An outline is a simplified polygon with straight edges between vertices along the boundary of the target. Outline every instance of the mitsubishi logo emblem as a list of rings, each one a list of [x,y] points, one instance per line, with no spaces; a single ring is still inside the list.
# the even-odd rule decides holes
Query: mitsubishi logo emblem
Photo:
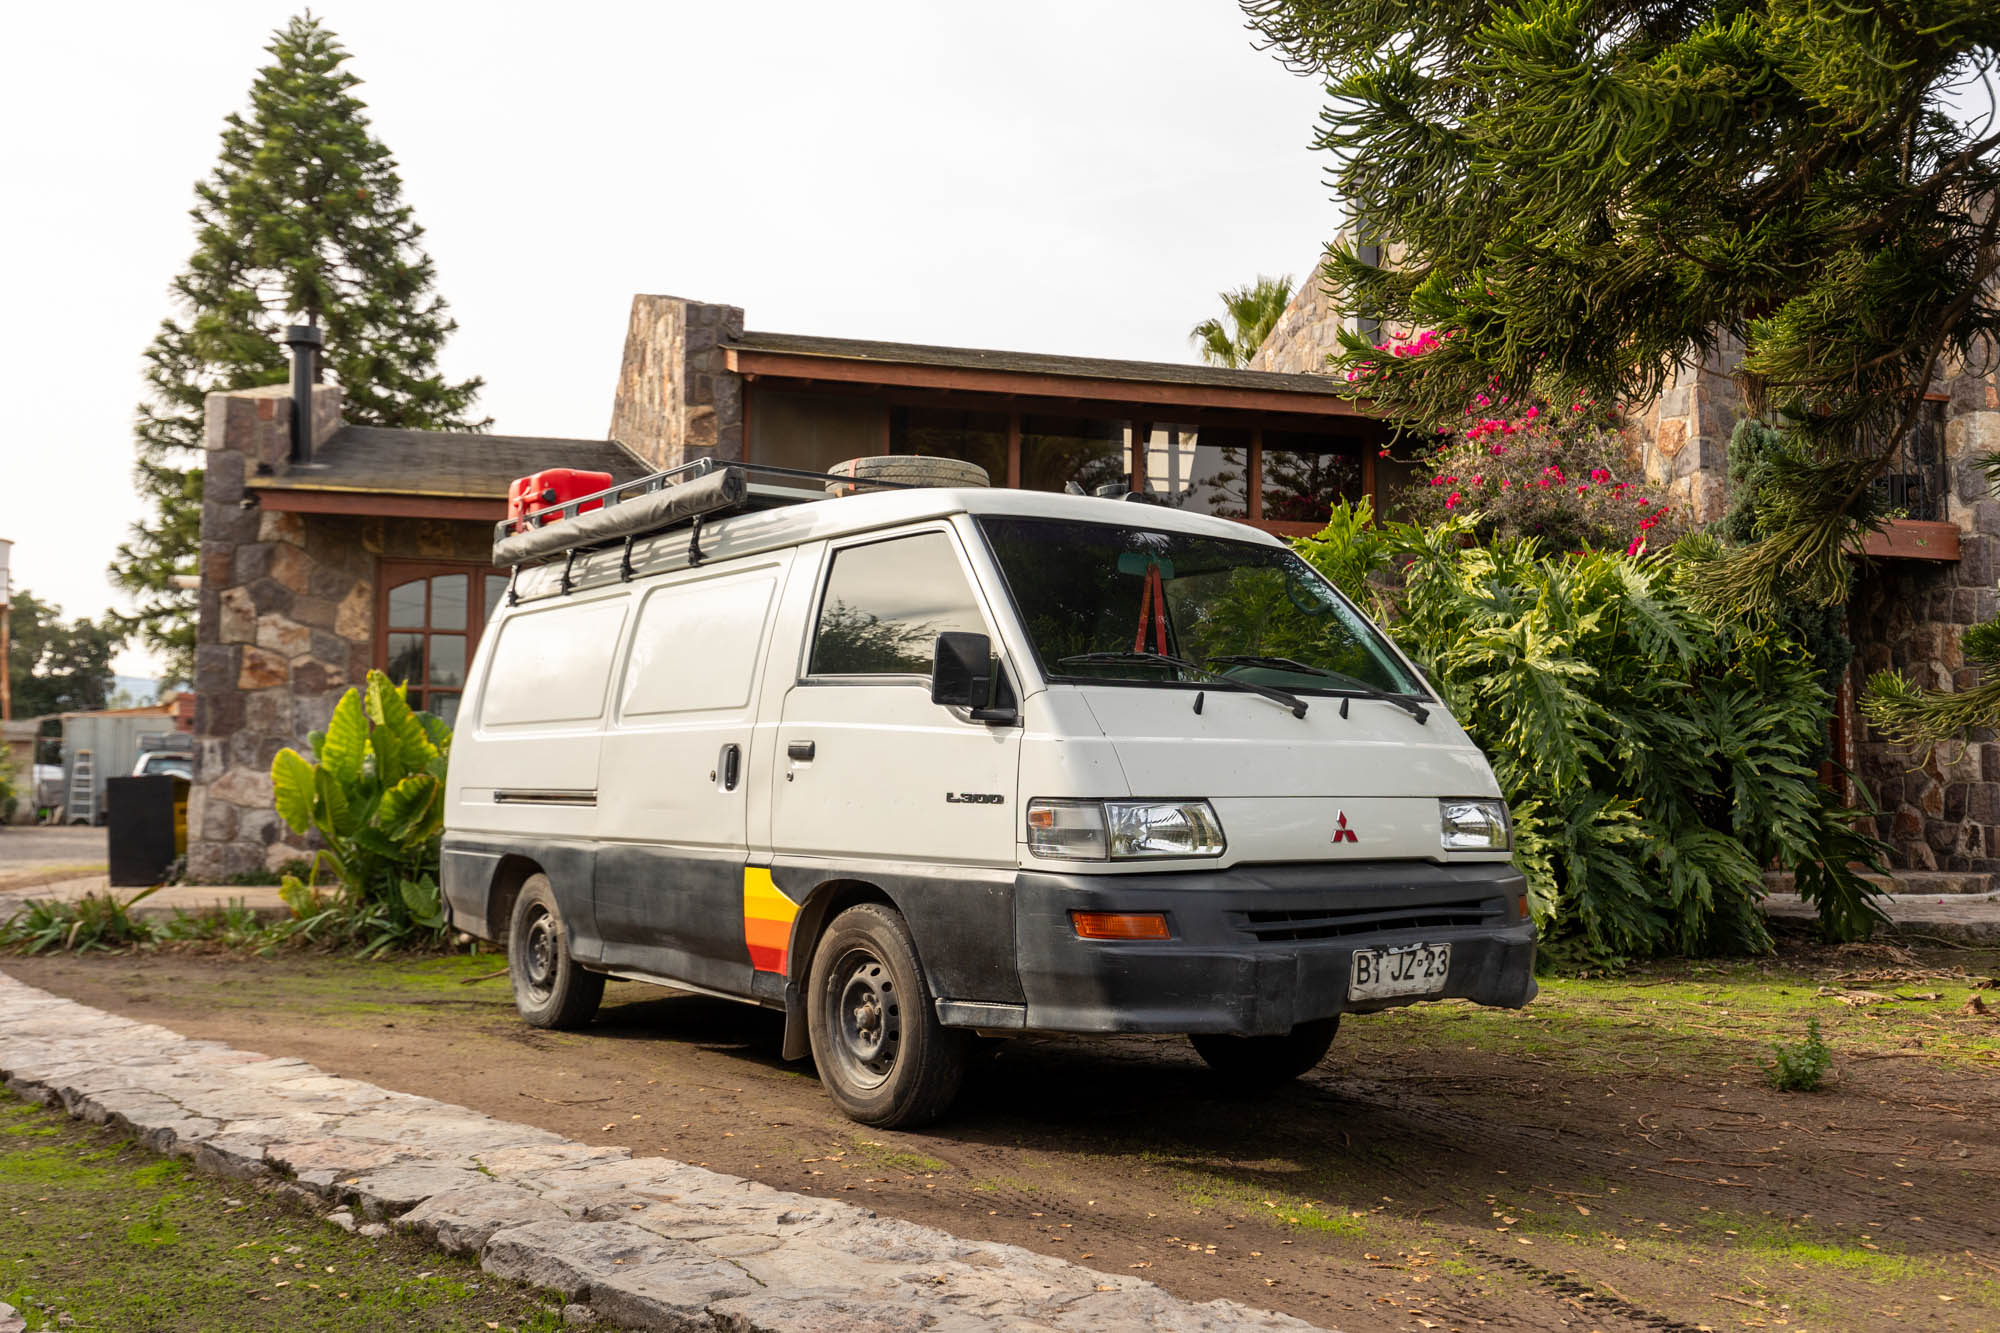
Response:
[[[1339,844],[1344,842],[1351,843],[1358,843],[1357,835],[1348,825],[1348,820],[1343,810],[1338,815],[1337,826],[1332,837],[1332,843]]]

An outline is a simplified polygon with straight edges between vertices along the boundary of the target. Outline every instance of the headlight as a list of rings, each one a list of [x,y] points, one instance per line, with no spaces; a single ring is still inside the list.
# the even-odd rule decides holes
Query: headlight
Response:
[[[1207,801],[1077,801],[1035,800],[1027,809],[1027,841],[1032,854],[1045,858],[1083,860],[1213,857],[1222,854],[1226,845],[1220,821]]]
[[[1447,799],[1440,801],[1442,848],[1447,851],[1511,851],[1511,825],[1505,801],[1481,799]]]

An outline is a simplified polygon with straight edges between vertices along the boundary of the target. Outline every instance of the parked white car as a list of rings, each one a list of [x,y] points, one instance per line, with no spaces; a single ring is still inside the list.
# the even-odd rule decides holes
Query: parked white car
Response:
[[[533,538],[558,553],[521,567],[471,666],[451,758],[441,873],[454,925],[507,945],[519,1011],[533,1025],[570,1028],[589,1021],[608,976],[643,980],[783,1009],[786,1059],[812,1054],[826,1089],[852,1118],[874,1125],[914,1124],[943,1112],[956,1093],[975,1032],[1187,1033],[1208,1063],[1241,1079],[1289,1079],[1319,1062],[1342,1015],[1446,997],[1517,1007],[1534,997],[1535,932],[1510,854],[1510,822],[1488,763],[1402,654],[1280,540],[1224,519],[1115,500],[998,489],[906,489],[786,504],[817,492],[744,483],[739,470],[695,468],[645,502],[678,525],[617,538],[620,504],[550,524]],[[568,523],[584,547],[550,548]]]

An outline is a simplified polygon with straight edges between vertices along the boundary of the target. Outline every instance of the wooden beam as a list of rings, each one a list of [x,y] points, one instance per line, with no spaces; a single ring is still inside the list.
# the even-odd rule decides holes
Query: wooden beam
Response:
[[[1252,428],[1245,473],[1247,518],[1253,523],[1261,521],[1263,514],[1262,479],[1263,439],[1263,427],[1259,425]]]
[[[1017,409],[1008,414],[1006,450],[1006,486],[1013,489],[1019,489],[1021,485],[1022,471],[1021,414]]]
[[[1325,394],[1291,390],[1110,379],[995,369],[922,365],[828,358],[736,348],[724,348],[725,368],[734,373],[903,387],[939,389],[1033,397],[1073,398],[1081,401],[1286,412],[1315,417],[1373,420],[1363,407],[1335,395],[1330,387]]]
[[[307,490],[288,488],[262,488],[251,486],[247,491],[265,511],[313,514],[421,518],[497,522],[506,517],[506,500],[354,491]]]
[[[1948,562],[1960,560],[1960,530],[1955,523],[1904,519],[1891,520],[1882,530],[1868,533],[1861,543],[1861,552],[1879,558]]]

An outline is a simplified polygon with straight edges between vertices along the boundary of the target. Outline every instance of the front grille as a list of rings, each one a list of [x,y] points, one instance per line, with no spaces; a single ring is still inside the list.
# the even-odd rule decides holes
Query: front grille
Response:
[[[1249,911],[1238,913],[1242,929],[1262,942],[1303,941],[1376,933],[1420,931],[1451,927],[1475,927],[1495,922],[1505,917],[1505,899],[1485,898],[1452,902],[1355,908],[1320,908],[1296,911]]]

